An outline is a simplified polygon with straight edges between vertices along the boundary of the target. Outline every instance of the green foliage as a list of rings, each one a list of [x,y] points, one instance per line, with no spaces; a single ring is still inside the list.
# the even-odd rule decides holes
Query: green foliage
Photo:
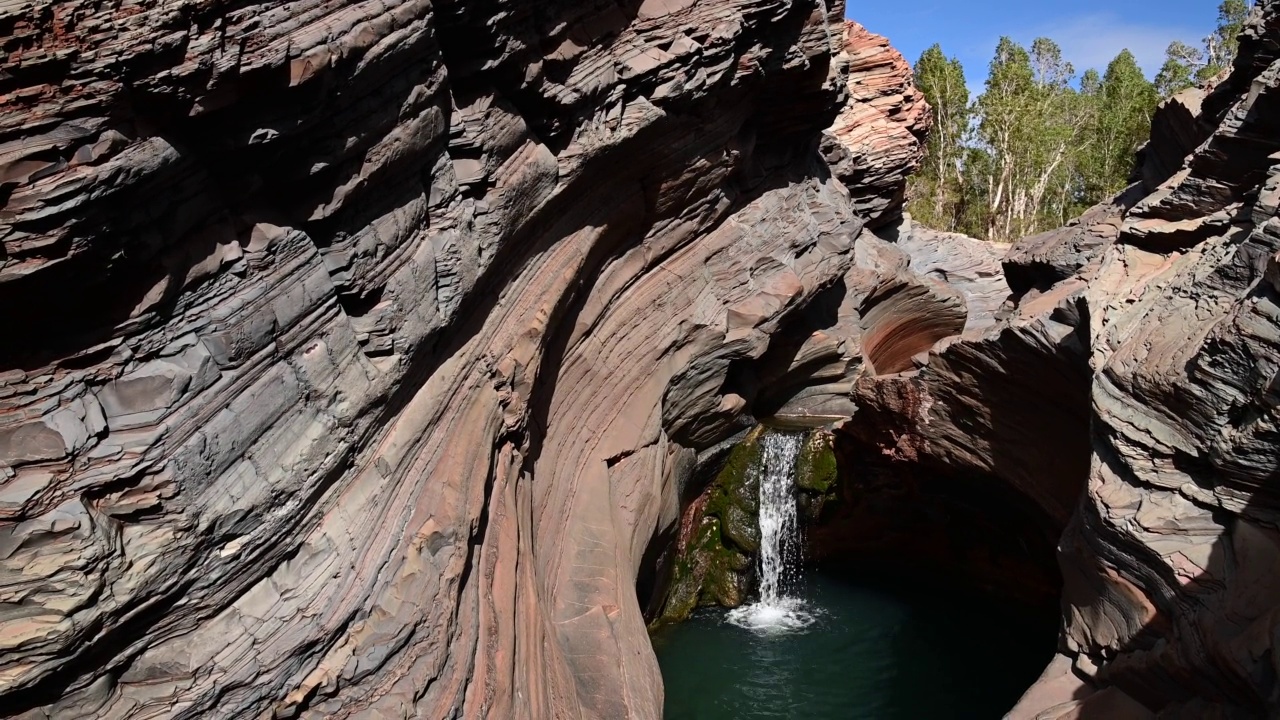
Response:
[[[1203,52],[1180,41],[1174,41],[1167,47],[1165,61],[1155,79],[1156,90],[1161,97],[1168,97],[1184,89],[1195,86],[1197,74],[1204,65]]]
[[[1080,83],[1080,92],[1082,96],[1091,97],[1098,95],[1101,91],[1102,78],[1095,69],[1089,69],[1082,75]]]
[[[928,141],[925,160],[918,174],[913,178],[911,196],[922,201],[912,202],[909,210],[928,226],[949,230],[955,230],[959,223],[958,213],[960,196],[963,191],[963,164],[964,144],[971,116],[968,90],[960,61],[944,56],[940,46],[935,44],[923,53],[914,68],[916,83],[933,109],[934,121]]]
[[[1238,50],[1238,37],[1250,15],[1252,8],[1252,3],[1245,0],[1223,0],[1218,9],[1218,25],[1213,33],[1205,38],[1205,60],[1207,64],[1200,72],[1201,77],[1206,79],[1214,76],[1231,65]]]
[[[1203,49],[1193,47],[1176,40],[1167,47],[1165,61],[1156,77],[1155,83],[1158,94],[1162,97],[1168,97],[1184,89],[1209,82],[1232,65],[1238,49],[1238,37],[1253,11],[1252,3],[1241,0],[1224,0],[1218,7],[1218,25],[1212,33],[1203,40]]]
[[[1098,95],[1098,107],[1091,126],[1091,141],[1081,166],[1085,193],[1092,198],[1104,198],[1122,190],[1128,183],[1135,153],[1150,135],[1150,120],[1159,99],[1155,86],[1146,80],[1133,55],[1126,48],[1109,64]]]
[[[1115,56],[1103,74],[1089,68],[1074,84],[1075,70],[1052,39],[1038,38],[1026,49],[1007,37],[999,40],[982,94],[971,102],[960,63],[934,44],[915,64],[916,81],[936,115],[923,166],[910,183],[908,210],[923,225],[1004,242],[1064,224],[1086,208],[1124,189],[1132,173],[1135,154],[1149,136],[1151,117],[1160,99],[1211,79],[1231,65],[1238,50],[1238,35],[1255,10],[1250,0],[1223,0],[1219,6],[1218,26],[1199,49],[1178,41],[1170,44],[1155,82],[1148,81],[1128,49]]]
[[[1102,79],[1092,70],[1082,78],[1080,92],[1071,87],[1075,69],[1063,56],[1059,45],[1047,38],[1037,38],[1028,50],[1007,37],[999,41],[982,95],[970,104],[960,62],[946,57],[939,45],[927,49],[915,66],[917,82],[935,113],[935,127],[930,138],[923,167],[911,185],[908,209],[921,224],[1005,242],[1043,227],[1062,223],[1085,206],[1076,160],[1098,106],[1092,97],[1101,94]]]
[[[1048,38],[1036,38],[1029,52],[1009,38],[999,40],[983,93],[974,105],[978,120],[973,143],[978,151],[970,154],[966,175],[975,187],[970,190],[971,201],[964,231],[994,240],[1009,241],[1063,220],[1068,208],[1076,205],[1072,179],[1074,153],[1082,143],[1088,108],[1081,93],[1071,87],[1075,69],[1063,58],[1059,46]]]

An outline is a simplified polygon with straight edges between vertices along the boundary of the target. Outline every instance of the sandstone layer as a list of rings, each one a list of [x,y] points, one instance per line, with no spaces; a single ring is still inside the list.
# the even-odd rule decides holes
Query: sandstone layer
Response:
[[[839,434],[847,452],[883,456],[898,471],[923,471],[1014,486],[1035,504],[1044,535],[1057,544],[1063,583],[1063,628],[1060,655],[1014,711],[1013,718],[1272,718],[1280,707],[1276,640],[1280,635],[1280,416],[1280,218],[1280,4],[1266,1],[1244,32],[1234,70],[1209,91],[1189,90],[1169,100],[1156,113],[1151,142],[1140,154],[1134,185],[1067,227],[1020,241],[1002,263],[1012,300],[981,326],[941,340],[903,372],[858,377],[852,397],[859,408]],[[973,266],[954,251],[945,260]]]
[[[846,278],[870,278],[861,228],[895,216],[927,116],[904,63],[882,40],[843,23],[843,3],[812,0],[443,0],[13,5],[3,9],[0,111],[0,595],[0,709],[20,718],[459,717],[658,718],[662,689],[634,586],[654,538],[670,537],[698,452],[738,432],[745,414],[848,412],[845,382],[859,350],[835,333],[827,308],[846,306]],[[844,106],[831,141],[818,142]]]
[[[1152,144],[1145,153],[1140,184],[1069,233],[1096,247],[1073,276],[1046,290],[1049,296],[1086,281],[1075,293],[1088,312],[1078,327],[1088,333],[1091,371],[1091,456],[1087,492],[1062,541],[1059,553],[1064,575],[1065,651],[1108,704],[1122,695],[1163,718],[1270,717],[1280,706],[1275,644],[1280,623],[1280,508],[1277,376],[1280,371],[1280,189],[1280,4],[1268,1],[1244,34],[1232,74],[1201,100],[1193,90],[1161,108]],[[1161,160],[1189,148],[1180,167]],[[1074,698],[1087,714],[1092,698]],[[1022,303],[1036,302],[1032,289]]]

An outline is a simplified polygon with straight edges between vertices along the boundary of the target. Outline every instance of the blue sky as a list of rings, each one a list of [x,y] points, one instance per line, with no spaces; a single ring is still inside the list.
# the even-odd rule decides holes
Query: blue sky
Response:
[[[1106,64],[1126,46],[1133,53],[1150,78],[1159,70],[1166,46],[1175,38],[1196,46],[1216,26],[1218,0],[1078,0],[1071,2],[1048,0],[918,0],[903,2],[879,0],[848,0],[847,16],[889,39],[913,64],[923,51],[935,42],[941,44],[945,54],[961,59],[971,89],[980,89],[985,79],[987,68],[999,38],[1005,34],[1026,46],[1038,36],[1053,38],[1062,47],[1065,58],[1073,63],[1078,74],[1091,67],[1104,73]]]

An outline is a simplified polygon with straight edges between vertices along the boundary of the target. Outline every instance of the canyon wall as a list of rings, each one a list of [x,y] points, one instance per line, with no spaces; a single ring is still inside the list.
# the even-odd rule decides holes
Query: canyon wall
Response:
[[[95,3],[16,3],[3,10],[5,57],[0,62],[0,465],[0,714],[29,718],[409,717],[658,718],[662,686],[635,594],[635,578],[656,537],[670,536],[697,452],[740,431],[742,417],[804,397],[797,412],[822,413],[859,355],[820,309],[840,303],[861,256],[861,228],[893,218],[929,117],[900,56],[821,0],[477,0]]]
[[[1015,718],[1272,718],[1280,704],[1276,642],[1280,634],[1280,417],[1280,218],[1280,4],[1266,1],[1244,32],[1232,73],[1209,90],[1188,90],[1163,103],[1153,122],[1152,140],[1140,153],[1132,187],[1063,228],[1018,242],[1002,260],[1012,299],[977,327],[973,311],[987,294],[973,282],[990,275],[980,252],[906,225],[896,239],[917,265],[935,256],[937,269],[971,300],[965,330],[935,343],[900,374],[858,376],[851,398],[859,408],[840,432],[841,443],[862,457],[880,456],[894,469],[1011,485],[1035,503],[1045,535],[1056,542],[1063,579],[1063,631],[1060,654],[1011,715]],[[897,335],[929,341],[930,325],[904,311]]]
[[[899,215],[905,179],[919,158],[929,115],[900,54],[820,0],[429,0],[263,3],[15,3],[3,11],[0,88],[0,713],[20,717],[329,717],[658,718],[662,688],[634,585],[676,534],[700,454],[762,417],[806,426],[841,422],[840,450],[914,472],[1011,486],[1026,497],[1028,521],[1059,547],[1065,614],[1061,654],[1015,712],[1016,717],[1258,717],[1280,702],[1273,648],[1280,605],[1276,406],[1280,327],[1279,8],[1270,1],[1246,31],[1234,72],[1211,92],[1187,91],[1160,109],[1133,188],[1067,227],[1005,249],[916,227]]]
[[[1121,692],[1165,718],[1270,717],[1280,705],[1275,646],[1280,628],[1280,499],[1277,377],[1280,370],[1280,164],[1280,3],[1264,2],[1258,19],[1245,29],[1232,74],[1208,94],[1192,90],[1166,103],[1156,120],[1153,141],[1141,157],[1141,182],[1073,228],[1029,242],[1009,258],[1038,283],[1023,298],[1031,298],[1057,274],[1072,274],[1044,291],[1049,296],[1071,286],[1086,308],[1091,370],[1091,462],[1086,496],[1062,539],[1066,651],[1107,697],[1096,702],[1122,704]]]

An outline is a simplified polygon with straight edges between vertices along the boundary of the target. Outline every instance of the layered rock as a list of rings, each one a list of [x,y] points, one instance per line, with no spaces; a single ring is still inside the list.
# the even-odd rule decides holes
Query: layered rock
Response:
[[[836,448],[886,472],[906,470],[1020,491],[1026,523],[1060,548],[1065,614],[1062,651],[1016,716],[1251,717],[1276,708],[1275,609],[1279,607],[1276,396],[1280,334],[1279,8],[1270,1],[1246,31],[1234,72],[1208,93],[1184,93],[1161,108],[1134,187],[1065,228],[1023,241],[998,265],[999,248],[901,223],[902,183],[919,157],[928,116],[904,61],[880,39],[842,20],[843,7],[802,0],[282,2],[264,4],[10,7],[0,106],[0,337],[0,708],[19,717],[658,717],[662,693],[634,583],[676,531],[701,455],[758,417],[806,426],[845,421]]]
[[[1279,123],[1280,5],[1268,1],[1245,30],[1233,72],[1208,92],[1185,92],[1161,106],[1134,186],[1062,229],[1024,240],[1010,250],[1003,265],[1014,300],[994,318],[996,324],[935,343],[911,366],[893,363],[901,372],[858,379],[853,398],[859,408],[840,433],[843,444],[866,457],[879,452],[899,471],[914,469],[1014,486],[1039,507],[1044,534],[1056,542],[1063,576],[1064,627],[1060,656],[1014,711],[1013,718],[1120,717],[1271,717],[1280,702],[1273,648],[1280,602],[1280,539],[1274,483],[1279,466],[1275,380],[1280,369],[1280,208]]]
[[[1277,399],[1274,386],[1280,360],[1280,300],[1275,283],[1280,237],[1277,196],[1279,139],[1280,7],[1270,1],[1244,33],[1233,73],[1204,99],[1197,124],[1212,129],[1174,173],[1144,172],[1143,197],[1118,216],[1118,235],[1101,249],[1085,273],[1092,369],[1092,457],[1087,496],[1063,540],[1061,559],[1065,576],[1066,648],[1095,685],[1123,693],[1163,717],[1221,717],[1272,714],[1277,706],[1277,670],[1271,658],[1280,604],[1280,535],[1277,531]],[[1188,111],[1177,97],[1160,111],[1177,118]]]
[[[0,107],[0,304],[0,567],[0,708],[19,717],[658,717],[662,687],[633,587],[652,540],[672,533],[697,452],[738,432],[740,415],[771,412],[801,390],[845,377],[857,348],[822,332],[856,261],[860,228],[892,214],[911,164],[923,105],[908,91],[905,64],[866,36],[846,52],[842,4],[795,0],[272,2],[258,4],[10,7]],[[852,100],[840,135],[873,173],[849,190],[831,176],[816,144],[852,88],[876,90]],[[892,144],[855,138],[873,115],[898,125]]]
[[[907,61],[884,37],[870,32],[856,22],[848,21],[844,24],[845,47],[850,69],[847,86],[850,98],[825,134],[822,151],[837,176],[851,191],[857,208],[869,218],[871,227],[894,221],[905,200],[906,178],[923,160],[924,140],[931,126],[932,117],[922,92],[914,86],[912,71]]]

